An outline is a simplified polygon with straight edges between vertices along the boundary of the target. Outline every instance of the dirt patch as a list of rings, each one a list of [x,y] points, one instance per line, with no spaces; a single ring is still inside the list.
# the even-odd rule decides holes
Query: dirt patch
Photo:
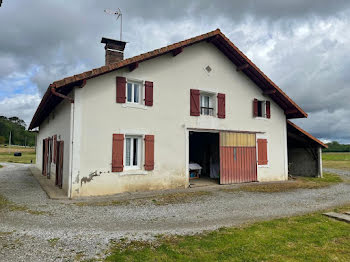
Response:
[[[18,205],[10,201],[6,198],[1,195],[0,196],[0,210],[2,209],[10,211],[20,211],[28,213],[34,215],[40,215],[47,214],[47,212],[42,211],[32,210],[27,207],[23,205]]]
[[[156,205],[163,205],[176,204],[187,203],[192,202],[194,198],[200,198],[198,197],[208,196],[212,194],[211,192],[203,191],[199,191],[197,192],[186,192],[176,193],[158,196],[159,197],[152,198],[152,202]]]
[[[8,147],[0,146],[0,153],[7,153],[22,152],[35,153],[35,148],[33,147]]]
[[[316,189],[326,187],[335,184],[343,182],[343,181],[339,176],[335,174],[325,173],[323,178],[306,177],[292,177],[289,181],[283,182],[272,183],[264,184],[251,184],[243,185],[237,188],[231,189],[223,189],[223,191],[228,192],[239,192],[237,191],[254,192],[269,193],[290,191],[300,189]]]
[[[142,205],[146,205],[152,203],[152,204],[160,206],[174,204],[189,203],[195,198],[199,198],[205,196],[211,195],[211,192],[203,191],[196,192],[183,192],[161,195],[153,197],[148,197],[140,199],[128,200],[114,200],[95,202],[78,202],[73,204],[80,206],[117,206],[128,205],[132,204],[141,206]]]

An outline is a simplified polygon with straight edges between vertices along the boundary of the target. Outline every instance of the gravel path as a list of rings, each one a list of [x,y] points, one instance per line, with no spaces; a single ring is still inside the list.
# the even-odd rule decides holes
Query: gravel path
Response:
[[[333,173],[337,174],[341,176],[345,176],[350,178],[350,170],[343,170],[337,169],[327,168],[323,168],[323,171],[326,172]]]
[[[348,203],[350,202],[350,184],[344,183],[321,189],[306,190],[278,193],[259,193],[237,192],[232,193],[221,190],[214,191],[209,195],[200,196],[187,203],[181,203],[165,205],[155,205],[151,200],[147,201],[133,200],[128,203],[111,206],[78,206],[71,202],[60,202],[48,199],[30,172],[27,165],[15,164],[8,164],[0,170],[0,194],[18,205],[27,207],[28,211],[18,211],[0,210],[0,261],[70,261],[81,258],[101,258],[108,247],[109,240],[122,238],[151,239],[158,234],[191,234],[226,226],[233,226],[255,221],[306,213]],[[29,214],[33,211],[42,211],[43,215]]]

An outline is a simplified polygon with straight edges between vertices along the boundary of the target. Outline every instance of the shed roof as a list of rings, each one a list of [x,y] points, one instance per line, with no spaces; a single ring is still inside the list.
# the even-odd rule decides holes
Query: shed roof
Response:
[[[49,87],[43,97],[36,111],[28,129],[32,129],[39,126],[42,122],[62,99],[52,95],[51,88],[58,89],[60,93],[67,94],[75,87],[80,85],[86,80],[126,67],[131,67],[144,61],[172,52],[177,53],[184,48],[200,42],[205,41],[212,43],[220,50],[245,74],[259,87],[262,89],[263,93],[270,96],[285,112],[287,118],[300,118],[307,117],[307,113],[305,112],[290,98],[271,80],[248,58],[221,32],[219,29],[182,41],[137,56],[122,60],[122,61],[90,70],[83,73],[72,76],[53,82]]]
[[[313,136],[312,135],[301,128],[294,123],[288,120],[287,121],[287,126],[288,132],[292,132],[298,135],[298,136],[302,136],[305,139],[309,140],[311,143],[316,144],[324,148],[328,148],[329,147],[318,139]]]

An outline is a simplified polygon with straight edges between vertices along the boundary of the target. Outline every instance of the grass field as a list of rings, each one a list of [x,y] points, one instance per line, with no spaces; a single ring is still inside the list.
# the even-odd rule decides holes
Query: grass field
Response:
[[[34,164],[36,159],[35,148],[30,147],[24,148],[26,147],[20,147],[16,146],[8,147],[0,146],[0,162],[4,162],[21,163],[31,163],[31,160]],[[14,152],[22,152],[22,156],[21,157],[17,157],[13,156]]]
[[[161,236],[156,241],[150,242],[128,241],[112,243],[111,253],[106,261],[350,261],[350,224],[330,219],[319,213],[313,214],[256,223],[251,225],[237,228],[227,228],[209,233],[190,236]],[[350,210],[350,205],[341,208],[341,210]]]
[[[323,167],[328,168],[332,168],[346,170],[350,170],[350,152],[348,153],[323,153],[322,155],[323,163]]]

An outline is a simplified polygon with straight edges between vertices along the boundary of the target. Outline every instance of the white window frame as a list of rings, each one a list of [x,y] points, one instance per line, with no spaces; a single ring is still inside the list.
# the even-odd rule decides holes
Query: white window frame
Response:
[[[139,105],[143,105],[143,96],[144,82],[142,81],[127,79],[126,86],[125,85],[126,91],[126,103],[128,104]],[[139,86],[139,102],[134,102],[135,94],[134,95],[135,86],[133,85],[138,84]],[[129,93],[128,88],[128,84],[132,84],[131,99],[131,101],[128,101],[128,95]]]
[[[200,115],[203,116],[215,117],[216,115],[216,106],[217,100],[216,98],[217,94],[212,92],[202,91],[200,91]],[[209,108],[213,108],[212,113],[212,115],[208,114],[208,115],[202,113],[201,106],[202,108],[202,97],[205,96],[209,97]]]
[[[135,135],[125,135],[124,144],[124,151],[123,155],[124,159],[124,166],[125,170],[141,170],[142,168],[143,159],[142,151],[143,153],[142,146],[143,136]],[[127,166],[126,163],[126,144],[127,138],[134,139],[138,139],[138,143],[137,144],[138,150],[137,155],[138,161],[137,165],[133,165],[133,142],[131,142],[130,147],[130,164],[132,165]]]
[[[269,144],[269,140],[266,134],[256,134],[256,155],[257,163],[257,167],[265,168],[269,168],[270,166],[270,159]],[[259,165],[258,162],[259,158],[258,160],[258,139],[266,139],[267,141],[267,157],[268,163],[265,165]]]

